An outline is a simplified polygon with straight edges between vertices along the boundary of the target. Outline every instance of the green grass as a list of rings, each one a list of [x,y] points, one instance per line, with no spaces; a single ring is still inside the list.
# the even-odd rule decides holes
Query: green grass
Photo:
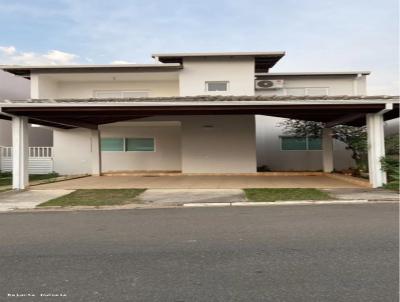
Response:
[[[268,188],[264,189],[244,189],[246,196],[249,201],[262,202],[288,201],[293,200],[327,200],[334,199],[327,193],[316,189],[298,188],[293,189],[289,188]]]
[[[79,189],[67,195],[57,198],[48,201],[39,205],[39,206],[43,207],[48,206],[59,206],[63,207],[68,206],[93,206],[116,205],[122,205],[136,202],[135,201],[135,198],[140,194],[146,190],[144,189]]]
[[[400,192],[400,183],[395,181],[394,182],[390,182],[384,185],[384,188],[390,190],[397,192]]]
[[[57,173],[49,173],[47,174],[33,174],[29,175],[29,180],[32,181],[42,180],[55,178],[59,176]],[[2,172],[4,173],[0,173],[0,186],[12,185],[12,176],[11,172]]]

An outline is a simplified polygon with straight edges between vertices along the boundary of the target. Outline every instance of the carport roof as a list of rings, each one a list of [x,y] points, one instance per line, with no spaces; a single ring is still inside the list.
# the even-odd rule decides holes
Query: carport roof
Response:
[[[323,122],[333,125],[338,124],[345,124],[357,126],[365,125],[365,115],[369,113],[375,113],[385,109],[389,111],[384,114],[385,121],[399,116],[398,106],[399,96],[263,96],[190,96],[188,97],[130,98],[118,99],[44,99],[10,100],[0,101],[0,107],[3,114],[2,118],[10,119],[8,115],[26,116],[33,123],[62,128],[73,128],[80,127],[92,129],[97,129],[97,125],[152,116],[169,115],[223,115],[234,114],[263,115]],[[395,110],[389,110],[391,106]]]

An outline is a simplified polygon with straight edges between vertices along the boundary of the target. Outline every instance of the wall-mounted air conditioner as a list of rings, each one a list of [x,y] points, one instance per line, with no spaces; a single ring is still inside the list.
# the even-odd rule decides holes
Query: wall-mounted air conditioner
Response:
[[[279,89],[283,88],[284,80],[256,80],[255,83],[255,88],[258,90],[264,90],[275,89]]]

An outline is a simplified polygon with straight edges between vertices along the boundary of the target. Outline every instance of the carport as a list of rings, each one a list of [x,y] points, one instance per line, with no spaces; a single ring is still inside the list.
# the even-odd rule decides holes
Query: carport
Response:
[[[63,129],[86,128],[91,130],[92,148],[91,156],[92,166],[92,175],[101,175],[101,161],[99,125],[115,122],[131,120],[151,116],[192,115],[263,115],[322,122],[325,123],[322,140],[323,150],[323,171],[329,173],[333,171],[332,127],[341,124],[356,126],[367,125],[368,135],[368,154],[370,178],[370,182],[373,187],[379,187],[386,182],[386,175],[381,169],[380,158],[385,155],[384,144],[383,121],[399,117],[398,97],[390,96],[331,96],[315,97],[307,96],[303,97],[285,96],[196,96],[194,97],[134,98],[118,99],[43,99],[0,101],[1,113],[1,118],[12,120],[13,136],[13,189],[23,189],[27,187],[28,183],[27,161],[28,157],[28,145],[27,128],[28,122]]]

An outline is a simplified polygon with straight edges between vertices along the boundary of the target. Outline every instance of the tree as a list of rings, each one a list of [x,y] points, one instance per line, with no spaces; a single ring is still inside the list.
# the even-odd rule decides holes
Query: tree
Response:
[[[334,138],[342,142],[346,145],[346,149],[351,150],[352,154],[352,158],[356,161],[358,167],[363,170],[366,169],[367,157],[367,138],[366,127],[358,127],[339,125],[332,128],[333,130],[333,138]],[[321,137],[324,123],[320,122],[288,119],[278,125],[284,128],[285,135],[287,135],[302,137]]]

